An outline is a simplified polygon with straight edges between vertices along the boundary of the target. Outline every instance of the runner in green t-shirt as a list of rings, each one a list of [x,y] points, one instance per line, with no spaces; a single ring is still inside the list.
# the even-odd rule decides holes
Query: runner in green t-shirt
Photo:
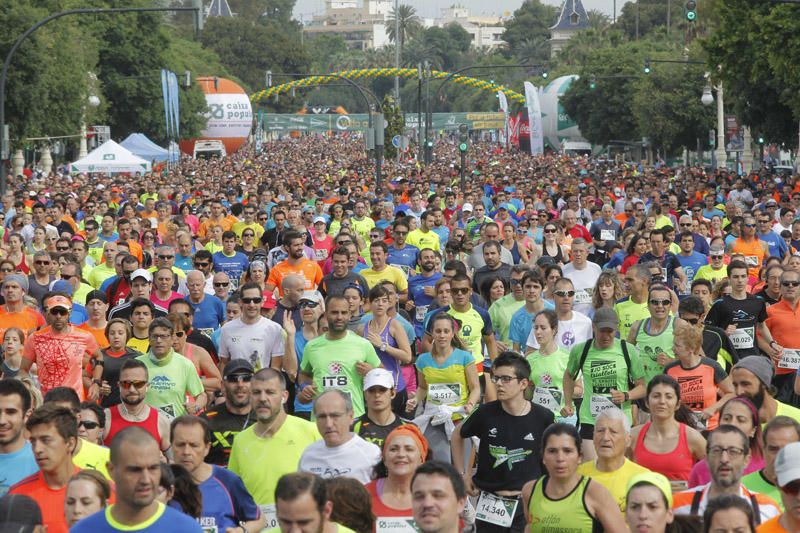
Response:
[[[380,367],[381,363],[372,344],[367,340],[348,330],[347,326],[350,319],[349,305],[343,296],[330,296],[326,305],[326,316],[329,329],[326,335],[313,339],[306,344],[301,365],[301,391],[298,398],[301,403],[308,403],[325,390],[338,389],[349,394],[353,405],[354,415],[357,418],[364,414],[363,377],[372,368]]]
[[[782,511],[784,509],[776,479],[775,462],[779,451],[786,445],[800,440],[800,423],[790,417],[781,415],[774,418],[762,428],[763,445],[765,465],[763,469],[749,473],[742,478],[742,484],[750,491],[764,494],[773,498],[779,505]]]
[[[565,406],[562,410],[562,416],[571,416],[574,412],[572,404],[577,376],[582,372],[584,385],[583,400],[580,408],[579,419],[586,452],[593,456],[592,440],[595,419],[602,412],[614,406],[621,408],[631,420],[631,401],[642,398],[645,392],[643,368],[636,347],[614,338],[618,328],[618,317],[612,308],[602,308],[597,310],[593,318],[593,339],[576,345],[572,348],[563,381]]]
[[[540,348],[526,356],[531,368],[530,381],[532,385],[531,395],[533,402],[550,410],[555,414],[558,422],[561,418],[561,410],[564,406],[563,399],[563,379],[570,353],[557,345],[556,338],[558,330],[558,319],[554,310],[545,310],[537,314],[533,322],[533,331]]]
[[[201,411],[207,403],[207,396],[194,364],[188,359],[172,349],[174,327],[168,319],[162,317],[154,319],[149,328],[150,352],[136,358],[145,364],[148,370],[149,384],[144,401],[152,407],[159,409],[171,419],[188,413],[194,415]],[[187,401],[187,395],[194,399]]]

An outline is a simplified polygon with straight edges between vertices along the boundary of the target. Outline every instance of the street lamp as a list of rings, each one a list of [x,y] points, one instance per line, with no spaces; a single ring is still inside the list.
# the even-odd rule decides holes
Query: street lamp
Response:
[[[725,138],[724,133],[725,129],[724,118],[723,86],[721,82],[713,88],[710,81],[710,75],[706,73],[707,83],[703,90],[701,98],[701,103],[706,106],[710,105],[715,101],[712,92],[712,88],[716,90],[717,94],[717,139],[715,151],[715,155],[718,168],[727,168],[727,153],[725,149]]]
[[[81,121],[81,128],[78,159],[85,158],[88,152],[87,139],[86,109],[84,105]],[[88,105],[96,108],[101,104],[100,99],[94,94],[90,94],[87,100]]]

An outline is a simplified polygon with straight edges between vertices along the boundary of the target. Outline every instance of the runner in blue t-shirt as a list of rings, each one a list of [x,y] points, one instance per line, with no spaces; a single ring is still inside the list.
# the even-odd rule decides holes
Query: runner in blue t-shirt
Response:
[[[690,294],[690,290],[691,284],[699,268],[709,264],[709,257],[694,250],[694,237],[693,233],[689,231],[685,231],[678,236],[679,244],[681,250],[677,257],[680,264],[687,278],[687,283],[685,289],[679,293],[679,297],[684,298]]]
[[[233,291],[238,288],[240,279],[249,266],[249,261],[246,255],[241,252],[235,251],[237,236],[233,231],[225,231],[222,236],[223,249],[213,254],[213,270],[216,272],[224,272],[229,276],[231,284],[230,290]]]
[[[411,316],[417,338],[421,338],[424,334],[423,321],[434,298],[434,288],[436,284],[443,276],[441,273],[435,271],[435,252],[428,248],[420,251],[418,255],[419,258],[418,263],[422,274],[411,276],[408,281],[408,289],[409,297],[406,308]]]

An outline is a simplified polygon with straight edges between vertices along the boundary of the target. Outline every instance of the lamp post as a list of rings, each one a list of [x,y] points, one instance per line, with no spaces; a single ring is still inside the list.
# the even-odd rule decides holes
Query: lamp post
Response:
[[[193,7],[134,7],[112,8],[92,8],[65,10],[49,16],[37,22],[17,38],[7,54],[0,73],[0,145],[6,146],[5,131],[5,90],[9,66],[14,55],[26,38],[38,29],[51,21],[70,15],[89,14],[95,15],[125,13],[160,12],[194,12],[196,29],[200,31],[203,27],[202,0],[192,0]],[[0,195],[4,194],[7,187],[7,180],[5,160],[0,157]]]
[[[81,119],[81,128],[79,148],[79,159],[85,158],[88,152],[87,139],[87,129],[85,107],[84,108]],[[87,98],[88,104],[92,107],[98,107],[100,104],[100,99],[96,95],[92,94]]]
[[[717,138],[715,150],[715,156],[718,168],[727,168],[727,153],[725,149],[725,143],[724,102],[724,95],[722,81],[713,88],[717,93]],[[714,101],[714,97],[712,93],[712,86],[710,80],[704,88],[701,98],[701,103],[706,106],[711,105]]]

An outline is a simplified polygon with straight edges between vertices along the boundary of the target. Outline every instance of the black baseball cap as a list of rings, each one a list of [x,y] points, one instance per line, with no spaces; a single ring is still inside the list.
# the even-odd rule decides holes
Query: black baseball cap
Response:
[[[226,378],[230,375],[235,374],[254,374],[254,369],[250,362],[245,359],[231,359],[225,366],[223,372],[223,377]]]

